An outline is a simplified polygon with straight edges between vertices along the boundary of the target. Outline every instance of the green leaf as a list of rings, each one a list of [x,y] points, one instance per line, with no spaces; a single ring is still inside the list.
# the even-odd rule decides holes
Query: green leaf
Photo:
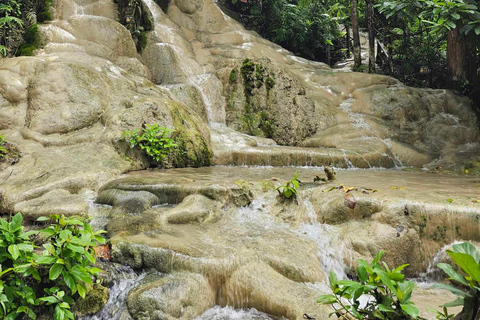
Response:
[[[54,316],[54,320],[64,320],[65,318],[65,314],[62,308],[58,305],[55,308]]]
[[[51,219],[48,217],[40,217],[35,221],[39,222],[43,222],[48,221]]]
[[[43,255],[45,256],[41,256],[34,261],[38,264],[53,264],[57,259],[56,257],[47,255]]]
[[[473,279],[478,282],[480,282],[480,268],[474,257],[472,255],[465,253],[461,253],[449,251],[446,251],[449,255],[458,266]]]
[[[42,302],[47,302],[49,304],[54,304],[58,303],[58,299],[54,296],[45,296],[47,297],[42,297],[38,299],[37,300],[37,301]]]
[[[88,284],[91,284],[92,282],[90,275],[81,267],[77,265],[72,268],[71,272],[70,272],[73,277],[78,280]]]
[[[317,300],[317,303],[325,304],[327,305],[332,304],[336,302],[337,302],[337,300],[336,296],[332,294],[327,294],[329,295],[324,295],[320,296]]]
[[[33,248],[34,249],[32,245],[31,244],[21,243],[19,245],[18,243],[18,248],[20,251],[27,252],[33,252]]]
[[[55,264],[50,268],[49,275],[49,279],[51,280],[55,280],[59,277],[62,272],[63,268],[63,265],[61,264]]]
[[[79,294],[82,298],[86,298],[85,297],[87,290],[84,284],[80,283],[77,284],[77,289]]]
[[[471,244],[472,243],[465,242],[461,244],[456,244],[452,246],[453,251],[459,253],[465,253],[470,255],[474,258],[477,263],[480,263],[480,254],[476,248],[476,247]]]
[[[441,283],[438,283],[433,286],[435,288],[444,289],[449,291],[456,295],[458,295],[464,297],[472,297],[470,294],[464,291],[453,286]]]
[[[363,264],[359,264],[357,268],[357,271],[359,279],[362,282],[366,282],[367,280],[367,272],[365,266]]]
[[[401,307],[403,311],[409,315],[413,318],[415,319],[418,318],[419,314],[419,310],[418,309],[415,305],[411,304],[400,304]]]
[[[10,231],[15,231],[19,230],[22,226],[22,224],[23,218],[21,213],[17,213],[12,219],[12,220],[9,227]]]
[[[17,260],[20,255],[20,251],[17,245],[13,244],[8,247],[8,251],[11,255],[13,259],[13,260]]]
[[[450,307],[463,306],[464,304],[464,298],[462,297],[460,297],[455,300],[449,303],[442,305],[441,307],[449,308]]]
[[[62,275],[64,280],[66,284],[70,289],[73,292],[71,293],[75,293],[77,290],[75,281],[73,277],[68,271],[64,270],[63,269]]]
[[[451,265],[443,263],[441,263],[437,265],[437,267],[443,270],[451,279],[456,281],[464,285],[468,286],[468,282],[463,275],[460,274],[455,271]]]

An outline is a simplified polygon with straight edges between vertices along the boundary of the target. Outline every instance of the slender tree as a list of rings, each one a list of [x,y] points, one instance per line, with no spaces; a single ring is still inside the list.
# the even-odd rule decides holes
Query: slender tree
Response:
[[[374,16],[374,0],[366,0],[367,6],[367,10],[366,8],[367,14],[368,29],[369,47],[369,65],[368,69],[369,73],[375,73],[375,39]]]
[[[351,0],[351,17],[353,37],[353,43],[354,65],[354,69],[360,68],[361,64],[361,53],[360,36],[359,32],[358,13],[358,0]]]

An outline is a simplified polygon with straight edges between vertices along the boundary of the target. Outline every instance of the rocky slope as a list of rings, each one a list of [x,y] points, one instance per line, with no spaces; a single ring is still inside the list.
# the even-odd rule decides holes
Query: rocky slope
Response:
[[[23,153],[19,163],[0,172],[2,190],[1,207],[3,212],[25,212],[56,211],[72,213],[86,211],[86,200],[101,183],[121,173],[147,167],[148,161],[128,149],[121,136],[123,131],[139,128],[145,123],[154,123],[177,128],[182,146],[182,154],[169,162],[174,165],[209,165],[212,147],[216,164],[336,164],[343,167],[352,164],[361,167],[378,166],[423,165],[439,157],[453,163],[478,149],[478,129],[468,101],[449,92],[406,88],[389,77],[335,71],[322,64],[302,59],[244,29],[220,10],[212,0],[174,0],[161,8],[152,0],[144,0],[154,26],[148,34],[147,46],[139,56],[129,32],[119,23],[116,7],[111,0],[91,1],[58,0],[54,9],[56,20],[40,27],[44,48],[34,57],[22,57],[2,60],[0,67],[0,132]],[[247,136],[226,128],[225,124],[237,130],[269,138]],[[245,70],[245,58],[253,59],[253,70]],[[302,148],[280,147],[276,144],[297,146]]]

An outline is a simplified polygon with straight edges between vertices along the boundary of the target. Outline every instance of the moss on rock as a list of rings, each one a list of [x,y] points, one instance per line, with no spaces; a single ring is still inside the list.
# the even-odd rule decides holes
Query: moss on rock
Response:
[[[170,110],[174,126],[176,131],[172,137],[173,137],[178,147],[173,154],[173,165],[176,167],[192,167],[211,166],[213,155],[209,143],[202,132],[207,132],[206,128],[200,128],[202,122],[194,119],[183,106],[177,103],[170,104]]]
[[[110,292],[109,289],[99,284],[92,285],[87,285],[87,293],[84,299],[80,299],[76,301],[73,307],[73,312],[76,317],[81,317],[99,312],[104,307],[108,300]]]

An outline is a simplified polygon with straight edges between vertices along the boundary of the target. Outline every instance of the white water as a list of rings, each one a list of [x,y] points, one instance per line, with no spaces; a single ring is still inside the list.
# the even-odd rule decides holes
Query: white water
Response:
[[[317,244],[318,250],[318,255],[322,270],[327,276],[331,270],[336,274],[338,279],[346,279],[346,266],[344,262],[344,258],[351,253],[338,237],[338,231],[335,226],[319,223],[312,204],[308,199],[304,200],[309,220],[307,223],[301,224],[297,230],[292,230],[289,224],[279,222],[268,214],[269,208],[273,201],[276,201],[274,194],[268,198],[260,198],[253,200],[251,206],[240,208],[237,214],[237,219],[240,219],[242,224],[251,224],[257,228],[260,227],[270,230],[278,228],[291,230],[303,237],[313,241]]]
[[[100,312],[94,315],[83,317],[78,320],[111,320],[128,319],[128,312],[126,302],[130,290],[137,286],[146,274],[137,275],[133,270],[125,266],[118,266],[116,268],[114,284],[110,289],[110,296],[108,302]]]
[[[338,237],[338,231],[335,226],[319,223],[317,219],[317,215],[309,199],[305,199],[304,201],[309,219],[309,223],[302,224],[298,230],[299,233],[314,241],[318,247],[322,270],[327,276],[332,271],[336,274],[338,279],[347,279],[346,271],[346,266],[344,262],[344,258],[351,253],[351,250],[347,250],[346,246]]]
[[[351,121],[352,125],[354,129],[369,131],[370,133],[371,128],[365,119],[364,115],[361,113],[353,112],[351,108],[355,100],[351,97],[343,101],[340,105],[340,109],[347,113]],[[375,136],[368,136],[360,131],[360,135],[362,139],[367,140],[377,140],[383,143],[391,154],[386,153],[382,155],[392,160],[394,164],[396,169],[403,168],[404,166],[399,156],[394,153],[392,149],[392,141],[389,139],[385,139]]]
[[[223,307],[215,306],[204,313],[200,316],[193,320],[271,320],[275,319],[270,316],[255,309],[235,309],[229,306]]]

